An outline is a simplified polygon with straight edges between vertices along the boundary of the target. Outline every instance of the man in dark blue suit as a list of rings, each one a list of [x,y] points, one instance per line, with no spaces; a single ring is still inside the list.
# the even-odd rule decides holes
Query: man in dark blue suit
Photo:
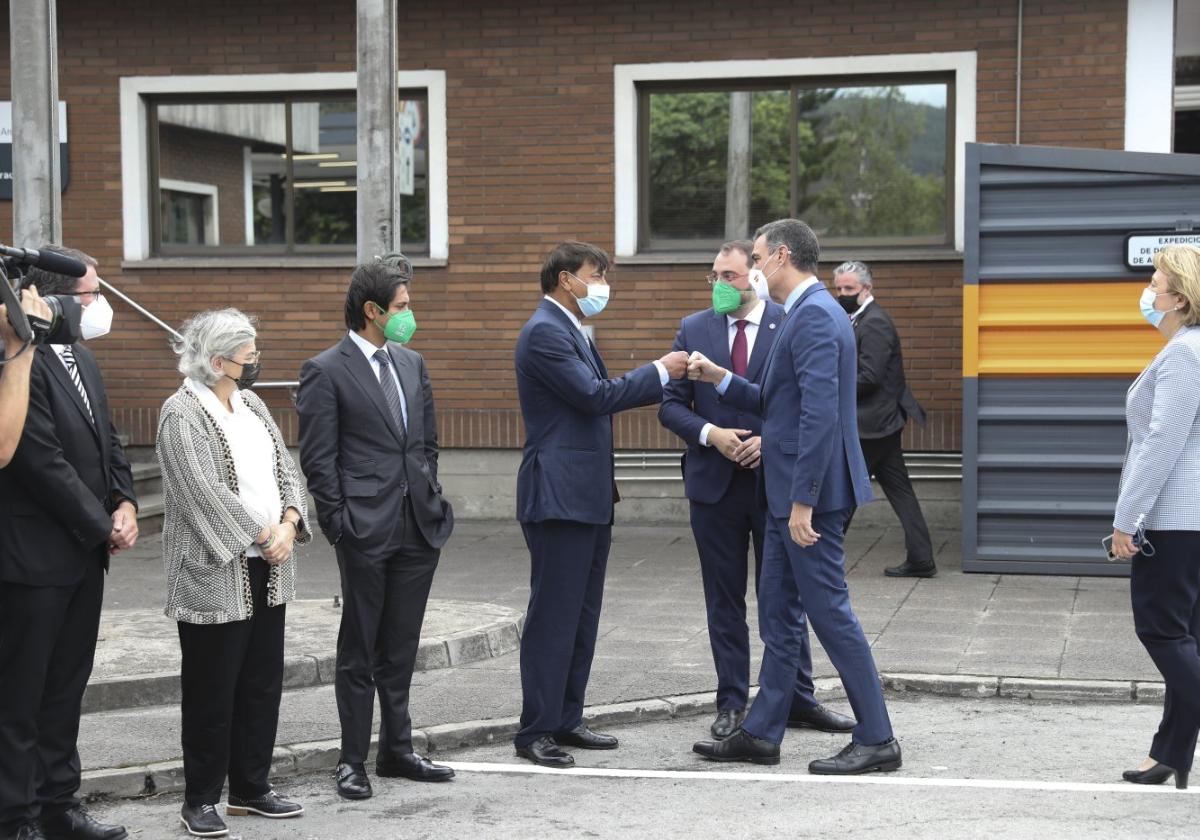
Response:
[[[676,351],[613,380],[581,322],[600,313],[610,296],[606,276],[610,261],[605,251],[584,243],[567,241],[553,249],[541,271],[542,302],[521,331],[515,353],[517,387],[527,436],[517,479],[517,513],[531,557],[531,593],[521,643],[522,716],[514,742],[517,754],[545,767],[572,767],[575,759],[561,748],[614,749],[617,739],[591,730],[583,722],[584,697],[594,651],[617,491],[614,476],[612,414],[623,410],[659,402],[666,382],[686,375],[687,354]]]
[[[760,463],[761,422],[757,411],[743,411],[721,401],[713,385],[682,380],[667,384],[658,419],[688,444],[683,464],[686,495],[690,504],[690,519],[700,561],[711,648],[717,675],[717,716],[710,729],[716,739],[728,737],[743,721],[748,698],[750,654],[746,618],[747,560],[751,541],[754,549],[756,590],[760,579],[766,515],[757,498],[755,469]],[[746,239],[723,244],[714,261],[708,280],[712,290],[713,307],[683,318],[673,349],[699,353],[758,384],[784,314],[783,306],[758,299],[749,282],[753,244]],[[807,631],[802,634],[795,693],[787,724],[830,732],[849,732],[855,721],[818,705],[813,695],[810,648]]]
[[[843,528],[850,510],[872,499],[869,478],[858,439],[856,416],[856,345],[846,314],[815,276],[820,250],[812,229],[799,220],[786,219],[767,224],[756,233],[753,257],[761,272],[755,279],[756,291],[782,303],[787,312],[760,386],[735,375],[696,352],[691,357],[688,375],[714,384],[725,401],[745,411],[762,410],[762,462],[768,514],[760,597],[760,629],[766,648],[759,677],[760,691],[741,729],[723,741],[696,743],[694,751],[713,760],[776,764],[792,700],[805,625],[804,612],[842,680],[857,722],[849,745],[832,758],[810,762],[811,773],[844,775],[899,769],[902,751],[894,738],[871,650],[850,604],[844,569]]]

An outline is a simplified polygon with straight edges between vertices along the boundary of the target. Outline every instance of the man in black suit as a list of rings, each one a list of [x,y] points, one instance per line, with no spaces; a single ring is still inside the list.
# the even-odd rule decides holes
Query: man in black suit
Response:
[[[869,472],[875,476],[898,517],[905,533],[906,558],[903,563],[885,569],[885,574],[894,577],[933,577],[936,573],[930,535],[906,467],[901,442],[901,435],[909,417],[924,425],[925,413],[906,384],[899,338],[890,316],[873,298],[873,280],[869,267],[862,262],[850,261],[838,266],[834,273],[834,286],[838,301],[850,316],[856,339],[858,359],[857,388],[859,437]]]
[[[443,781],[453,777],[452,769],[431,763],[413,751],[408,702],[426,603],[441,550],[452,532],[453,514],[437,480],[438,450],[436,419],[430,381],[422,355],[403,347],[417,326],[409,304],[410,262],[398,254],[356,267],[347,292],[344,316],[349,332],[339,343],[303,364],[297,401],[301,461],[325,536],[335,547],[340,570],[344,605],[338,641],[335,687],[342,732],[342,755],[335,774],[338,793],[346,799],[366,799],[373,794],[364,764],[369,750],[376,687],[380,695],[381,717],[376,773],[382,777],[403,777],[419,781]]]
[[[94,822],[75,795],[80,785],[80,761],[76,747],[83,693],[92,669],[109,555],[133,546],[138,535],[132,472],[110,419],[103,381],[93,356],[82,344],[37,346],[31,375],[28,417],[11,463],[0,472],[0,687],[0,837],[33,840],[44,837],[113,840],[128,837],[124,827]],[[109,329],[112,311],[100,294],[95,259],[76,251],[47,245],[48,249],[79,259],[89,267],[82,279],[33,270],[25,280],[45,294],[76,295],[83,307],[83,338],[97,338]]]

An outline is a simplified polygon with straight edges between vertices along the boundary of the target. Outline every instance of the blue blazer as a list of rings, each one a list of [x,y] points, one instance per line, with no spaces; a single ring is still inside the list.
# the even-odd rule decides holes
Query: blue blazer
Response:
[[[711,384],[683,379],[668,382],[658,414],[661,424],[680,437],[687,445],[683,466],[686,496],[691,500],[712,505],[723,497],[737,468],[714,447],[700,445],[699,433],[707,422],[719,427],[749,429],[756,435],[761,434],[761,419],[757,410],[745,411],[723,402]],[[727,316],[716,312],[710,308],[685,317],[682,321],[672,350],[698,351],[726,369],[731,366]],[[747,379],[758,384],[784,316],[783,306],[767,301],[747,368]]]
[[[612,523],[613,503],[617,500],[614,476],[612,414],[629,408],[657,403],[663,398],[659,370],[652,364],[644,365],[617,379],[609,379],[602,360],[559,306],[544,299],[519,334],[515,354],[517,387],[526,433],[522,459],[517,478],[517,520],[524,523],[561,520],[600,525]]]
[[[748,411],[761,410],[763,419],[762,454],[766,499],[772,517],[788,518],[793,501],[809,505],[818,513],[853,508],[873,499],[869,477],[858,436],[856,402],[856,345],[853,329],[844,311],[824,287],[817,283],[803,293],[785,318],[760,386],[734,375],[722,400]]]

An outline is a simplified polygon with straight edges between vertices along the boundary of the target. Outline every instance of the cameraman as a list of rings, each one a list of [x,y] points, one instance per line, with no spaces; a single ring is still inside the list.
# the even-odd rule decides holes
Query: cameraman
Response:
[[[30,373],[34,355],[31,349],[27,349],[12,328],[8,320],[6,307],[0,304],[0,339],[3,343],[6,364],[0,367],[0,468],[7,466],[13,456],[25,422],[28,404]],[[36,286],[31,286],[21,292],[22,308],[26,314],[36,316],[48,321],[51,317],[50,310],[40,297]]]
[[[79,279],[33,267],[25,278],[26,285],[36,284],[42,294],[72,296],[84,307],[79,328],[85,341],[73,344],[39,344],[32,353],[28,414],[20,441],[8,466],[0,471],[0,687],[0,837],[88,840],[120,840],[129,836],[123,827],[96,823],[79,802],[80,762],[76,747],[84,689],[91,673],[100,619],[105,575],[111,554],[133,547],[137,537],[136,506],[131,469],[109,417],[109,409],[100,370],[85,343],[109,332],[113,313],[101,294],[95,259],[76,251],[50,245],[44,250],[82,261],[88,269]]]

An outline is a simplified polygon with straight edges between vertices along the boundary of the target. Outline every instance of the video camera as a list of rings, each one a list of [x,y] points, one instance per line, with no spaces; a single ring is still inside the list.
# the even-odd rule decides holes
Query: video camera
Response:
[[[88,269],[82,261],[51,251],[15,248],[0,243],[0,302],[6,306],[8,322],[18,338],[28,346],[45,343],[70,344],[79,340],[82,306],[72,295],[49,295],[42,297],[52,315],[50,322],[35,316],[29,316],[22,310],[18,289],[26,267],[32,266],[51,272],[73,277],[82,277]]]

